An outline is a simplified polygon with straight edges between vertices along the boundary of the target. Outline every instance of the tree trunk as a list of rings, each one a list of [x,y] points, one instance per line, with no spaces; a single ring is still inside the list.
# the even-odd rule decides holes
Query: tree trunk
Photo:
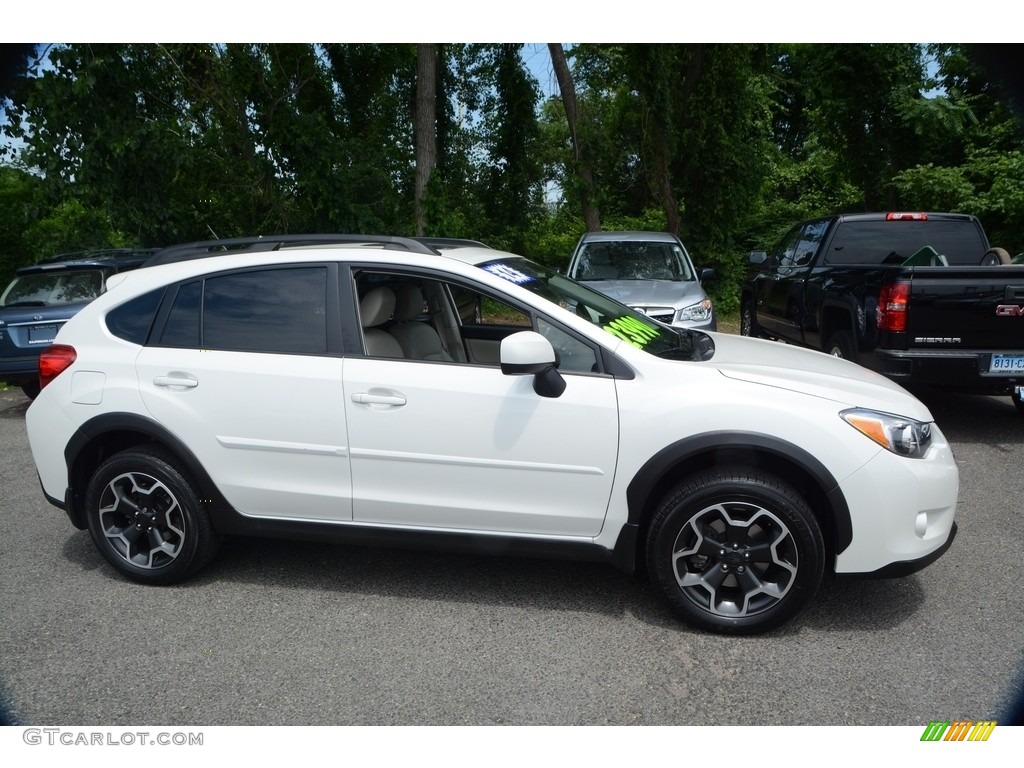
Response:
[[[576,175],[580,182],[580,192],[582,212],[587,231],[599,231],[601,227],[599,210],[595,203],[596,195],[594,180],[586,146],[580,135],[579,128],[579,115],[576,101],[575,86],[566,59],[562,44],[548,44],[549,50],[561,93],[571,140],[575,155],[574,161]]]
[[[414,201],[415,231],[417,236],[425,236],[426,224],[426,206],[427,190],[431,175],[436,163],[436,128],[437,44],[417,44],[417,73],[414,124],[415,158],[415,178]]]

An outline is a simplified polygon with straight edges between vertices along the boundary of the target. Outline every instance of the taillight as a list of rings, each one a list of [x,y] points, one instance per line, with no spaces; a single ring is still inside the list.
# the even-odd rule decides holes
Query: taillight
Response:
[[[928,219],[927,213],[894,212],[886,213],[886,221],[927,221]]]
[[[55,344],[44,349],[39,358],[39,379],[40,389],[44,388],[60,374],[74,363],[77,357],[76,349],[67,345]]]
[[[907,330],[907,318],[910,293],[910,284],[906,282],[894,282],[882,286],[879,296],[876,312],[876,322],[878,330],[883,331],[902,332]]]

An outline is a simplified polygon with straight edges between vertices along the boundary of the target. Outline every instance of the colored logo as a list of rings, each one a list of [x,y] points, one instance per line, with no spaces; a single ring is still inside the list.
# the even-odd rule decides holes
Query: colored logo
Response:
[[[930,721],[921,737],[920,741],[987,741],[997,724],[997,721]]]

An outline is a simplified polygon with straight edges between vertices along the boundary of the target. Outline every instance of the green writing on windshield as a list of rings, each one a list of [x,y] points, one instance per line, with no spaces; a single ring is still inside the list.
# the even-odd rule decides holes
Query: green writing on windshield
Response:
[[[658,336],[657,330],[635,318],[626,316],[619,318],[603,326],[604,330],[619,338],[624,340],[641,349]]]

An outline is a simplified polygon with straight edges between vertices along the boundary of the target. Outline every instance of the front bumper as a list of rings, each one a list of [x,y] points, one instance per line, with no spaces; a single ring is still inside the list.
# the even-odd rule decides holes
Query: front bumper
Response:
[[[887,576],[910,573],[925,567],[943,554],[950,545],[955,534],[955,517],[959,488],[959,476],[950,446],[939,429],[933,425],[931,448],[923,459],[908,459],[883,450],[839,485],[848,505],[852,528],[852,542],[837,556],[836,573]]]

